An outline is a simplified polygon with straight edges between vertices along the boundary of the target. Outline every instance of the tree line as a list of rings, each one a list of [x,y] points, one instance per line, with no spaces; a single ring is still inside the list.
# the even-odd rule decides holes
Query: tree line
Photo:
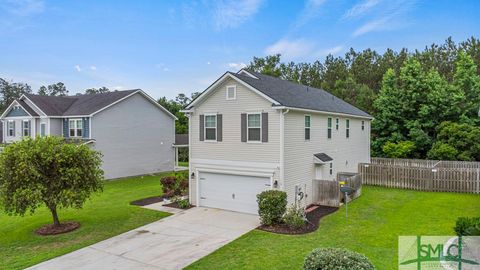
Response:
[[[263,57],[254,57],[247,69],[310,86],[324,89],[374,116],[372,124],[372,154],[376,156],[406,158],[421,158],[455,160],[480,160],[480,130],[479,126],[480,104],[480,40],[472,37],[457,44],[450,37],[442,44],[433,44],[421,50],[410,51],[405,48],[398,51],[389,48],[382,54],[370,49],[359,51],[351,49],[343,56],[327,56],[323,62],[319,60],[309,63],[282,62],[280,54]]]

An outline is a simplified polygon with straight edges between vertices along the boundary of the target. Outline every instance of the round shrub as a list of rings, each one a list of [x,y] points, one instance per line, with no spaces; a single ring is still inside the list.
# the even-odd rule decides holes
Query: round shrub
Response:
[[[363,255],[346,249],[338,248],[319,248],[314,250],[305,258],[303,270],[370,270],[375,268],[368,258]]]
[[[285,192],[277,190],[269,190],[261,193],[257,195],[257,201],[259,208],[258,213],[259,211],[260,220],[262,225],[272,225],[280,223],[284,214],[286,211],[287,199],[287,195]]]

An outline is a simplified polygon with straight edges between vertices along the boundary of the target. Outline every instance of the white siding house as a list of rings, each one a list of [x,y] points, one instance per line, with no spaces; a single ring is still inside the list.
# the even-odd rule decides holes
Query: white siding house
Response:
[[[312,180],[317,179],[327,180],[335,178],[337,172],[357,172],[357,163],[370,161],[370,115],[320,89],[311,88],[264,75],[243,70],[238,73],[226,73],[207,89],[185,109],[185,113],[189,116],[190,164],[190,200],[192,204],[250,213],[257,213],[256,194],[267,189],[279,189],[287,192],[289,203],[295,203],[296,190],[300,189],[306,193],[305,203],[311,203]],[[327,161],[320,160],[313,155],[318,155]],[[331,118],[331,131],[329,131],[329,118]]]

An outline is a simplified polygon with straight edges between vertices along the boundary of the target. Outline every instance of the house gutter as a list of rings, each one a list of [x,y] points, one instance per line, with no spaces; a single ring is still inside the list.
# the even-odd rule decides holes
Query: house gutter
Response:
[[[345,117],[358,118],[372,120],[375,118],[371,116],[364,116],[349,114],[333,112],[316,110],[300,108],[283,106],[272,106],[273,108],[281,110],[283,109],[299,111],[305,112],[316,113],[332,115],[344,116]]]

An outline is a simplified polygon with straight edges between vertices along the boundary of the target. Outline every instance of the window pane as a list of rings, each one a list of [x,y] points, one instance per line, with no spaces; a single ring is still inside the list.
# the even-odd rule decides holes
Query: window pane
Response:
[[[260,127],[260,114],[249,114],[248,117],[248,127]]]
[[[206,128],[205,133],[205,139],[208,140],[216,140],[216,129],[214,128]]]
[[[332,118],[328,118],[328,128],[331,128],[332,126]]]
[[[327,132],[327,136],[329,140],[330,139],[332,135],[332,130],[329,128]]]
[[[346,123],[346,128],[349,128],[349,120],[347,118]]]
[[[349,138],[349,129],[347,129],[346,132],[346,137]]]
[[[305,140],[310,140],[310,128],[305,128]]]
[[[310,127],[310,116],[305,116],[305,127]]]
[[[340,129],[339,128],[339,120],[337,117],[336,122],[336,130]]]
[[[208,115],[206,116],[205,117],[205,127],[210,128],[208,127],[212,128],[216,127],[216,116],[214,115]]]
[[[70,137],[75,137],[75,129],[70,129],[69,134]]]
[[[83,121],[81,120],[77,120],[76,123],[76,128],[78,129],[82,129],[83,127]]]
[[[70,120],[69,123],[69,128],[74,129],[75,127],[75,123],[77,123],[73,120]]]
[[[228,87],[227,89],[227,93],[228,99],[232,99],[235,98],[235,87]]]
[[[248,140],[251,141],[260,141],[260,128],[249,128],[248,131]]]
[[[29,122],[28,121],[24,121],[23,124],[24,129],[28,129],[29,127]]]

